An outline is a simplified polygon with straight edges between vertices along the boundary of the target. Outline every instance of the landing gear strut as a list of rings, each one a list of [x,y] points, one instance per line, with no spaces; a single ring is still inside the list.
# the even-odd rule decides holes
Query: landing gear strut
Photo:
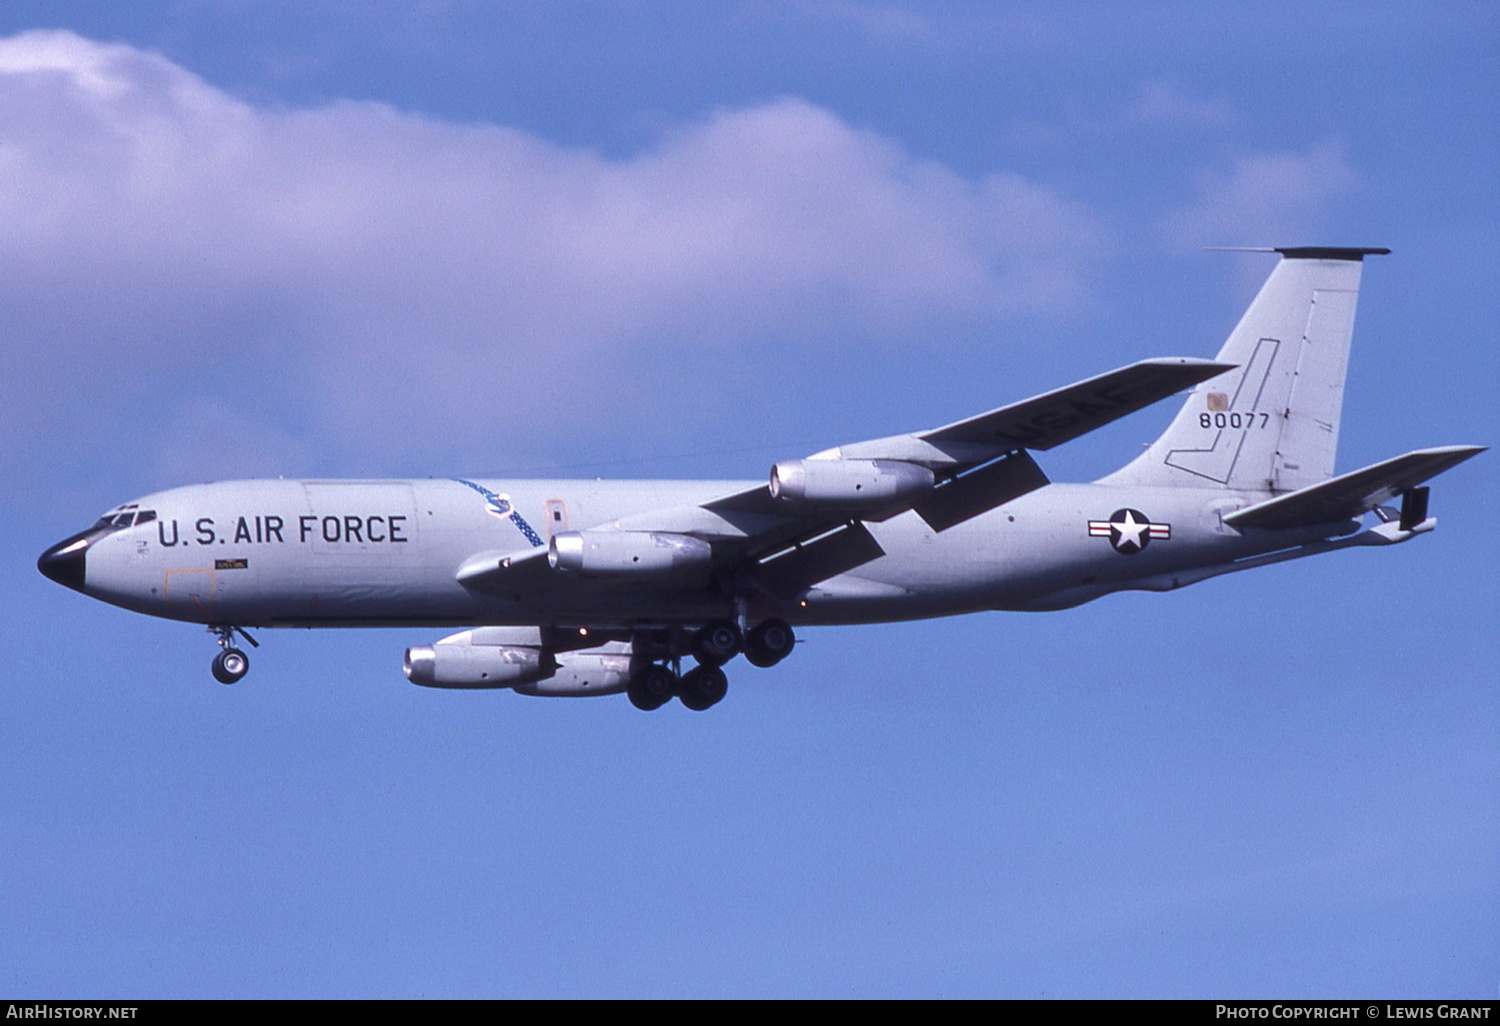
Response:
[[[225,685],[234,684],[245,676],[249,668],[249,658],[243,651],[233,645],[236,632],[253,647],[258,647],[258,642],[242,629],[229,625],[211,625],[208,630],[216,635],[221,650],[212,663],[211,671],[215,679]]]

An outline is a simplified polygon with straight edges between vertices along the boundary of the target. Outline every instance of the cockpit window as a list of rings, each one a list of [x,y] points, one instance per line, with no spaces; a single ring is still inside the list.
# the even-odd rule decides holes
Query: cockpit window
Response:
[[[156,512],[152,510],[136,511],[136,506],[132,505],[119,510],[113,510],[103,515],[95,524],[94,528],[109,528],[120,529],[130,527],[134,524],[143,524],[156,519]]]

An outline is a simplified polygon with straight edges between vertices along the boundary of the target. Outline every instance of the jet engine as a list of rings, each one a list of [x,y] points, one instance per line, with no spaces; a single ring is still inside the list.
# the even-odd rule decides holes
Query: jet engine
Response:
[[[652,575],[669,575],[693,571],[706,571],[712,561],[712,551],[709,543],[688,535],[659,532],[614,531],[562,532],[553,536],[548,553],[548,564],[555,570],[574,573],[602,575],[627,574]]]
[[[560,653],[556,656],[557,668],[553,674],[545,678],[518,685],[514,688],[518,693],[540,696],[582,696],[611,694],[625,691],[632,675],[633,658],[629,642],[611,642],[597,649]]]
[[[449,636],[432,645],[409,648],[405,654],[404,671],[411,682],[428,687],[459,689],[512,688],[522,694],[554,696],[595,695],[624,691],[630,679],[633,665],[632,646],[627,642],[609,642],[591,649],[555,653],[541,645],[538,628],[485,627]]]
[[[556,657],[538,647],[497,643],[486,635],[486,629],[460,633],[444,639],[433,645],[409,648],[405,653],[404,673],[413,683],[430,687],[472,689],[514,687],[550,676],[557,668]]]
[[[770,477],[770,491],[774,499],[809,504],[863,508],[910,500],[932,491],[936,479],[930,469],[907,462],[886,460],[796,459],[779,462],[773,466]]]

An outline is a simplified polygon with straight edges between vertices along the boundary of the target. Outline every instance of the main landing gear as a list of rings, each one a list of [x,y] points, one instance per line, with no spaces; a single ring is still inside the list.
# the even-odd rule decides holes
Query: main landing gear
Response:
[[[233,645],[236,632],[253,647],[258,647],[258,642],[241,628],[228,625],[210,625],[209,631],[217,636],[217,641],[222,651],[212,661],[211,671],[215,679],[222,684],[229,685],[236,683],[245,676],[249,668],[249,659],[246,653]]]
[[[684,706],[695,711],[704,711],[723,699],[727,693],[728,684],[727,676],[720,667],[700,665],[682,676],[677,696]]]
[[[795,636],[789,624],[779,619],[770,619],[762,622],[743,636],[738,626],[729,620],[710,622],[693,635],[688,649],[699,664],[684,674],[680,672],[680,650],[673,651],[668,661],[649,663],[638,671],[628,685],[627,694],[633,705],[645,711],[657,710],[675,696],[690,710],[703,711],[718,703],[727,695],[728,682],[722,666],[743,650],[748,661],[758,667],[770,667],[784,659],[795,645]]]
[[[657,664],[650,664],[635,674],[627,686],[627,694],[632,704],[644,711],[652,711],[661,707],[676,695],[679,684],[678,675],[665,665]]]

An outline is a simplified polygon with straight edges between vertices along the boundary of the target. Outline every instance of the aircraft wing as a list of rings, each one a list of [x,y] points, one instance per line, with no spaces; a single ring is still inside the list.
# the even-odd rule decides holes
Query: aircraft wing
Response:
[[[1046,450],[1066,442],[1210,378],[1234,369],[1234,365],[1204,359],[1171,358],[1145,360],[1023,401],[920,434],[919,438],[940,446],[953,442],[997,446],[1009,449]]]
[[[907,462],[931,468],[939,478],[931,497],[870,512],[861,519],[881,520],[910,508],[933,513],[929,520],[939,531],[969,517],[954,518],[960,511],[975,515],[1048,482],[1024,450],[1047,450],[1231,369],[1234,365],[1193,358],[1163,358],[1142,361],[1044,394],[935,429],[840,446],[811,456],[809,460],[885,460]],[[757,486],[708,501],[703,507],[725,515],[786,517],[789,506],[772,495],[769,486]]]
[[[1224,515],[1223,523],[1235,528],[1286,528],[1335,522],[1360,516],[1483,451],[1482,446],[1448,446],[1415,451]]]
[[[1048,393],[931,430],[842,446],[795,462],[815,474],[837,466],[895,467],[931,473],[926,486],[896,497],[861,504],[857,501],[790,501],[776,495],[768,482],[716,497],[700,505],[656,510],[623,518],[592,530],[678,533],[710,542],[718,568],[746,567],[775,593],[785,596],[880,557],[884,552],[866,526],[913,509],[934,531],[943,531],[1049,483],[1027,450],[1051,448],[1231,369],[1233,365],[1195,358],[1166,358],[1142,361]],[[542,548],[530,554],[480,554],[467,562],[458,575],[465,585],[490,591],[541,586],[549,573]]]
[[[1232,369],[1236,365],[1198,358],[1161,358],[1147,360],[935,429],[841,446],[814,457],[905,460],[935,467],[973,466],[1013,450],[1047,450]]]
[[[753,558],[781,594],[849,570],[883,554],[865,525],[913,509],[934,531],[943,531],[1049,483],[1047,478],[1026,450],[1051,448],[1233,368],[1230,364],[1194,358],[1164,358],[1143,361],[1047,393],[932,430],[841,446],[799,462],[810,466],[821,460],[894,461],[932,469],[935,485],[923,494],[862,510],[837,510],[814,503],[793,504],[776,497],[769,485],[759,485],[716,498],[702,505],[702,512],[746,526],[743,539],[722,539],[724,550]]]

